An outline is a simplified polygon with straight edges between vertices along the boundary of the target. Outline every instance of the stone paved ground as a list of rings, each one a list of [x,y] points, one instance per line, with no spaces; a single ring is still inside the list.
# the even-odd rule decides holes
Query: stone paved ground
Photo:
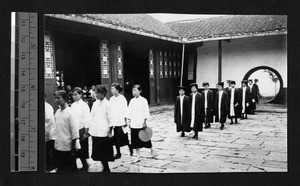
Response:
[[[287,108],[280,105],[264,104],[259,104],[255,115],[249,115],[247,120],[239,120],[239,124],[229,125],[228,119],[223,131],[219,130],[220,123],[213,123],[211,129],[203,129],[203,132],[199,133],[199,140],[192,139],[193,133],[187,133],[185,138],[180,137],[180,133],[175,132],[175,125],[173,122],[173,106],[163,106],[150,108],[151,112],[151,118],[147,124],[153,129],[154,134],[152,140],[153,146],[157,153],[155,158],[150,157],[150,149],[141,149],[141,161],[134,164],[131,163],[131,158],[127,147],[121,147],[122,158],[109,163],[112,172],[142,172],[146,173],[195,172],[287,172]],[[89,172],[102,172],[102,165],[89,158],[90,167]],[[80,160],[77,167],[81,167]]]

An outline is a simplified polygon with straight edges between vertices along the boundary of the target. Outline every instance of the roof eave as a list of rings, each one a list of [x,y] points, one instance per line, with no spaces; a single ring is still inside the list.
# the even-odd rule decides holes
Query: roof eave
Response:
[[[194,40],[188,40],[185,42],[186,44],[193,43],[203,42],[210,41],[222,40],[235,39],[243,38],[256,37],[264,36],[279,35],[285,35],[287,34],[287,30],[283,30],[285,31],[270,31],[262,33],[256,33],[247,35],[231,36],[222,37],[206,38],[202,38]]]
[[[64,15],[62,14],[45,14],[45,16],[72,21],[73,21],[81,23],[93,25],[107,28],[121,31],[139,35],[143,36],[150,37],[162,40],[174,42],[178,43],[182,43],[182,40],[164,36],[154,34],[146,32],[140,31],[135,30],[118,26],[113,25],[99,22],[91,20],[84,19],[76,17]]]

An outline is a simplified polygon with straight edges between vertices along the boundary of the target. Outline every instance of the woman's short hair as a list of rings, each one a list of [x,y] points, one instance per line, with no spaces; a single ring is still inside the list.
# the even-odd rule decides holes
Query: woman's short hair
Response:
[[[137,84],[135,85],[134,85],[132,89],[136,88],[140,91],[142,91],[142,89],[141,85]]]
[[[96,91],[97,92],[98,92],[104,95],[105,97],[107,93],[107,90],[105,86],[103,85],[96,85],[95,89]]]
[[[83,90],[79,87],[75,87],[72,91],[72,93],[76,92],[81,95],[83,95]]]
[[[115,89],[118,90],[120,92],[124,91],[123,90],[123,87],[118,83],[114,83],[110,86],[117,88]]]
[[[64,90],[59,90],[55,92],[54,95],[54,96],[58,95],[62,97],[65,101],[68,101],[68,95],[66,91]]]

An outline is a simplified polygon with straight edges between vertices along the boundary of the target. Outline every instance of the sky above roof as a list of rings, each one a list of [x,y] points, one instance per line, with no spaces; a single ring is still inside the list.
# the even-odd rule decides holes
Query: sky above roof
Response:
[[[160,13],[157,13],[153,14],[147,14],[149,15],[163,23],[176,21],[187,20],[194,19],[207,18],[220,16],[224,16],[225,15],[209,14],[176,14]]]

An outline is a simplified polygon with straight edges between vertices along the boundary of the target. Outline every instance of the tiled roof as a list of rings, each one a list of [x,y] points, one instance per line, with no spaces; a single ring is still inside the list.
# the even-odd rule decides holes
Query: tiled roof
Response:
[[[185,38],[189,41],[200,39],[215,38],[220,38],[245,35],[245,36],[249,36],[260,33],[277,32],[286,32],[287,28],[287,16],[281,15],[232,15],[228,16],[222,16],[202,19],[172,22],[166,23],[169,27],[179,34],[181,37]]]
[[[60,14],[51,15],[47,15],[50,16],[76,21],[83,21],[89,23],[93,22],[94,24],[100,23],[102,26],[105,25],[110,28],[124,31],[128,31],[139,34],[150,36],[154,36],[174,39],[180,39],[178,34],[166,25],[146,14],[70,14],[58,15]]]
[[[281,15],[239,15],[221,16],[201,19],[170,22],[165,24],[146,14],[48,14],[45,16],[50,16],[63,19],[101,26],[113,29],[156,38],[180,43],[184,42],[188,43],[211,40],[225,39],[263,35],[282,34],[287,34],[287,16]]]

